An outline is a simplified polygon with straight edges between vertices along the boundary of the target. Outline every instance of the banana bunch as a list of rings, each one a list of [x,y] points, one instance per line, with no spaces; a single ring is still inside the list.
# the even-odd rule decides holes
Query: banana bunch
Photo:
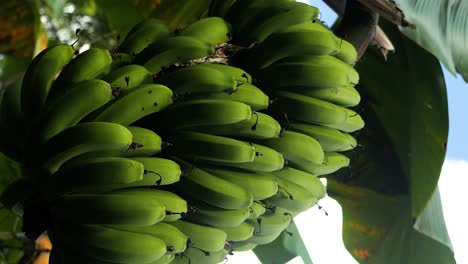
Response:
[[[62,44],[45,49],[32,62],[22,80],[8,86],[0,98],[0,127],[8,140],[0,143],[0,151],[21,164],[23,177],[9,185],[0,198],[4,206],[26,216],[32,214],[30,207],[44,203],[48,214],[45,226],[27,228],[40,233],[46,229],[54,245],[50,263],[111,264],[218,263],[234,252],[248,250],[273,241],[286,230],[295,216],[317,204],[327,193],[319,177],[349,166],[350,160],[342,153],[357,147],[357,140],[350,134],[364,127],[364,120],[351,108],[359,104],[361,97],[355,87],[360,77],[353,66],[358,55],[352,45],[336,36],[317,19],[319,9],[292,0],[229,0],[213,5],[206,16],[182,29],[172,30],[160,19],[147,19],[135,25],[115,51],[94,48],[77,55],[70,45]],[[237,46],[239,51],[224,53],[224,46]]]

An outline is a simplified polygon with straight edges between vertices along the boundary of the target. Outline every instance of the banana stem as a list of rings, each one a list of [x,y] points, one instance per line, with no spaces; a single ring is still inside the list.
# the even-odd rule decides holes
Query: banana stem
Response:
[[[355,46],[358,53],[358,61],[366,50],[369,44],[374,37],[379,17],[377,13],[355,0],[347,2],[343,19],[336,31],[336,34],[340,37],[348,41]]]

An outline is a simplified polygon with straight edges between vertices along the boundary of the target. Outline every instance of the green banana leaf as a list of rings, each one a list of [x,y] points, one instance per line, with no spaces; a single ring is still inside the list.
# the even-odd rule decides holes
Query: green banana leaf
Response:
[[[468,82],[468,58],[467,54],[468,46],[468,1],[436,0],[420,0],[416,1],[412,0],[396,0],[396,2],[404,12],[406,20],[416,25],[416,29],[402,29],[403,33],[436,56],[446,67],[452,73],[457,72],[461,74],[466,82]]]

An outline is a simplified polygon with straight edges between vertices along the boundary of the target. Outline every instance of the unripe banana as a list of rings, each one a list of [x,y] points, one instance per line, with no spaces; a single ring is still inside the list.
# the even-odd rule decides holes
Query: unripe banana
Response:
[[[152,157],[133,157],[132,159],[143,164],[144,170],[143,180],[133,183],[138,186],[163,185],[168,185],[179,181],[182,172],[180,166],[175,162],[171,160],[162,158]]]
[[[274,89],[289,89],[299,87],[310,89],[336,88],[350,85],[357,84],[359,80],[359,76],[355,69],[351,66],[330,55],[316,56],[303,55],[301,56],[295,56],[287,57],[277,61],[271,65],[259,71],[257,77],[262,86]]]
[[[232,250],[237,252],[238,251],[240,252],[252,250],[257,246],[257,244],[249,242],[243,241],[239,241],[237,242],[231,243],[231,248]]]
[[[301,163],[295,164],[291,164],[291,166],[295,167],[302,170],[309,172],[318,176],[320,175],[324,175],[332,173],[344,167],[349,166],[350,159],[344,155],[339,153],[333,152],[326,152],[324,162],[321,164]]]
[[[249,172],[227,168],[217,167],[211,167],[203,166],[200,168],[206,171],[215,176],[238,185],[244,188],[252,194],[254,200],[262,200],[275,195],[278,190],[278,186],[275,178],[273,175],[266,173],[261,173]]]
[[[131,183],[143,180],[144,168],[143,164],[137,161],[125,158],[111,157],[103,157],[99,158],[92,158],[66,164],[48,178],[45,187],[45,195],[53,196],[72,192],[103,192],[118,188],[122,188]]]
[[[146,225],[151,225],[162,221],[166,215],[166,208],[162,202],[156,197],[149,197],[135,192],[131,194],[69,194],[54,202],[51,208],[51,213],[55,221],[61,222],[81,224],[97,224]]]
[[[239,84],[247,83],[251,83],[252,79],[251,75],[244,70],[240,68],[225,64],[215,63],[205,63],[197,65],[197,67],[202,67],[214,69],[218,70],[231,77]]]
[[[114,100],[101,107],[94,113],[87,117],[85,121],[91,122],[89,121],[111,122],[127,126],[147,115],[163,110],[172,103],[173,92],[167,87],[163,85],[153,84],[144,84],[130,90],[126,90]]]
[[[196,224],[180,220],[179,220],[168,223],[177,228],[189,237],[192,246],[196,247],[203,250],[213,252],[221,250],[224,248],[227,236],[225,232],[217,228],[213,227]]]
[[[74,83],[92,79],[96,79],[102,77],[102,75],[111,63],[112,59],[111,55],[109,51],[105,49],[95,48],[90,48],[77,56],[66,65],[63,69],[60,74],[55,81],[52,89],[50,94],[53,94],[55,89],[60,90],[62,86],[66,85],[70,83]]]
[[[286,167],[281,170],[273,172],[275,176],[294,183],[297,185],[301,186],[308,191],[313,194],[317,199],[321,199],[325,197],[326,193],[326,188],[317,176],[300,170],[295,169],[291,167]]]
[[[289,26],[312,20],[317,18],[319,11],[316,7],[313,7],[304,3],[291,1],[293,2],[278,5],[280,6],[279,12],[275,12],[268,14],[268,7],[258,13],[265,13],[262,15],[258,16],[254,19],[253,23],[249,23],[251,26],[249,31],[247,31],[245,38],[248,42],[263,42],[269,35]],[[268,17],[264,16],[268,15]]]
[[[178,95],[187,95],[201,93],[226,92],[232,92],[236,90],[237,82],[230,76],[221,71],[214,68],[203,67],[197,66],[186,67],[166,74],[155,80],[155,82],[168,86]]]
[[[123,225],[106,225],[107,227],[119,230],[150,235],[158,238],[164,241],[166,245],[168,253],[172,254],[176,254],[181,253],[185,251],[189,242],[189,238],[184,233],[174,226],[164,222],[160,222],[153,225],[145,226]]]
[[[283,58],[296,55],[330,55],[338,52],[339,48],[339,43],[336,38],[331,32],[311,31],[298,31],[294,32],[275,33],[271,35],[262,42],[254,47],[248,60],[251,62],[248,66],[254,69],[262,69]]]
[[[4,91],[3,96],[0,93],[0,121],[9,127],[10,127],[10,130],[14,130],[16,134],[21,134],[17,136],[20,138],[24,133],[24,116],[21,109],[21,93],[22,81],[18,80],[1,89]]]
[[[224,137],[195,132],[180,132],[176,134],[176,139],[171,147],[171,151],[177,155],[186,158],[190,160],[222,162],[235,163],[250,162],[254,160],[256,154],[254,146],[246,142]]]
[[[189,248],[185,253],[185,257],[189,259],[190,259],[190,263],[215,264],[221,263],[226,260],[226,256],[228,253],[228,251],[224,249],[219,250],[214,252],[204,252],[196,248]]]
[[[168,37],[172,34],[169,28],[166,23],[160,20],[152,18],[144,20],[133,27],[133,29],[128,33],[123,42],[119,46],[117,50],[119,52],[136,55],[145,48],[152,43],[159,41]]]
[[[279,233],[287,228],[293,219],[292,215],[286,210],[281,208],[277,207],[275,211],[266,213],[256,219],[250,219],[245,222],[251,224],[254,228],[254,235],[266,236]]]
[[[262,145],[267,146],[281,153],[286,160],[293,162],[309,162],[319,164],[323,163],[324,154],[322,149],[319,143],[313,138],[303,134],[295,132],[290,131],[286,131],[278,138],[266,139],[256,141]]]
[[[346,86],[342,87],[323,89],[314,89],[300,88],[294,89],[294,92],[311,97],[312,97],[333,103],[341,106],[348,107],[352,107],[358,105],[361,99],[359,92],[352,86]]]
[[[262,215],[266,212],[266,208],[265,207],[262,203],[258,201],[254,201],[250,207],[251,211],[248,219],[255,219]]]
[[[62,244],[70,248],[76,248],[77,242],[80,246],[80,254],[100,260],[119,263],[150,263],[159,259],[166,253],[166,244],[160,239],[149,235],[118,230],[99,225],[79,225],[61,224],[54,227],[58,245]]]
[[[348,134],[340,131],[336,129],[317,125],[313,125],[309,124],[292,122],[288,124],[290,130],[302,133],[311,137],[317,140],[320,144],[324,152],[337,151],[342,151],[352,149],[358,145],[355,138]]]
[[[166,125],[172,130],[183,129],[189,129],[190,127],[210,125],[223,125],[241,122],[251,119],[252,111],[250,107],[244,103],[225,100],[212,100],[192,100],[174,104],[162,113],[162,119]],[[146,125],[150,127],[157,127],[161,120],[158,120],[157,116],[153,115],[145,119]]]
[[[365,126],[365,122],[364,121],[360,115],[354,111],[350,109],[344,108],[344,109],[347,113],[347,118],[344,122],[340,123],[326,125],[329,127],[335,128],[348,133],[354,132],[361,129]]]
[[[31,120],[35,118],[42,110],[47,98],[54,78],[59,71],[73,58],[74,52],[73,48],[69,45],[65,44],[58,45],[47,48],[35,57],[29,66],[24,76],[21,91],[21,107],[25,117]]]
[[[313,193],[310,192],[301,186],[289,181],[282,178],[277,178],[278,183],[280,187],[278,192],[276,195],[266,199],[266,202],[277,206],[285,209],[289,211],[300,212],[304,211],[312,207],[316,204],[318,200]]]
[[[174,64],[205,57],[213,53],[214,51],[213,47],[209,44],[192,37],[181,36],[171,37],[161,40],[150,45],[135,56],[135,63],[142,65],[146,68],[153,74],[157,74],[164,68]]]
[[[344,124],[348,118],[349,115],[346,108],[338,106],[328,102],[310,97],[294,93],[282,91],[278,91],[276,94],[278,95],[278,99],[272,107],[274,111],[285,114],[289,120],[295,120],[313,124],[318,124],[327,126],[331,126],[333,124]]]
[[[219,17],[207,17],[201,19],[194,22],[184,29],[178,34],[181,36],[189,36],[210,44],[215,45],[221,44],[229,41],[231,37],[231,27],[228,22],[223,19]]]
[[[129,89],[139,86],[143,84],[147,84],[152,83],[153,79],[152,75],[145,67],[138,65],[134,64],[130,64],[116,69],[112,71],[102,79],[111,84],[112,88]]]
[[[192,205],[195,208],[193,212],[188,213],[185,220],[192,222],[211,226],[220,228],[223,227],[231,227],[236,226],[240,224],[246,220],[250,214],[250,208],[234,209],[229,210],[217,207],[204,203],[200,202],[192,203]]]
[[[233,92],[220,92],[214,93],[202,94],[195,96],[189,97],[196,99],[208,99],[227,100],[241,102],[246,104],[250,106],[253,111],[263,110],[267,109],[270,103],[269,97],[261,90],[255,86],[249,83],[244,83],[236,87],[238,88]]]
[[[188,206],[186,201],[179,196],[174,193],[167,191],[151,188],[131,188],[127,189],[116,190],[111,192],[111,194],[124,195],[137,195],[151,199],[155,198],[166,207],[166,216],[163,221],[167,222],[176,221],[182,217],[182,215],[186,214],[188,210]]]
[[[355,47],[349,42],[343,39],[339,39],[340,43],[340,51],[334,56],[346,63],[353,65],[356,63],[357,57],[357,51]]]
[[[102,122],[91,122],[89,123],[79,124],[66,129],[56,135],[46,142],[41,151],[41,157],[44,162],[42,166],[50,173],[55,172],[65,162],[70,159],[88,152],[113,150],[111,151],[127,152],[132,145],[132,133],[125,127],[117,124]]]
[[[279,137],[281,130],[281,125],[272,117],[268,115],[258,112],[253,112],[252,117],[248,120],[232,124],[215,125],[211,126],[205,126],[195,127],[190,130],[207,133],[215,135],[229,136],[258,139],[275,138]]]
[[[160,258],[158,260],[147,263],[148,264],[165,264],[174,263],[172,262],[175,258],[176,254],[169,254],[167,253]]]
[[[253,198],[251,193],[244,188],[238,185],[217,177],[188,163],[176,158],[176,161],[185,173],[180,182],[174,185],[177,190],[192,199],[202,201],[211,205],[226,209],[239,209],[246,208],[252,205]]]
[[[65,129],[75,125],[84,117],[113,99],[112,90],[110,86],[107,82],[100,80],[95,79],[82,82],[67,91],[52,104],[48,105],[41,118],[39,131],[39,138],[40,142],[45,142],[49,139]]]
[[[227,240],[229,243],[234,242],[243,241],[248,239],[253,236],[255,228],[250,224],[246,222],[242,222],[240,225],[232,227],[224,227],[219,229],[223,230],[227,235]]]
[[[283,231],[280,231],[280,232],[267,235],[255,235],[250,238],[246,240],[241,242],[241,243],[251,245],[249,244],[259,245],[263,245],[271,243],[279,237]]]

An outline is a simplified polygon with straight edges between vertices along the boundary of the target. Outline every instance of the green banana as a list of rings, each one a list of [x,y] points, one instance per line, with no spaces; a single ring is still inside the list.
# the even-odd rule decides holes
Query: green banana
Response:
[[[145,48],[152,43],[159,41],[168,37],[171,35],[171,31],[167,24],[161,20],[150,18],[144,20],[133,27],[133,28],[127,35],[124,40],[119,46],[116,51],[128,54],[137,54]]]
[[[175,162],[171,160],[162,158],[152,157],[134,157],[130,159],[132,159],[143,164],[144,170],[143,180],[133,183],[138,186],[163,185],[168,185],[179,181],[182,172],[180,166]]]
[[[201,161],[209,161],[234,163],[249,162],[254,160],[256,154],[254,146],[246,142],[224,137],[195,132],[178,132],[175,137],[176,139],[171,147],[170,151],[171,151],[179,156],[192,160]]]
[[[255,235],[250,238],[246,240],[241,242],[242,244],[247,245],[252,245],[250,244],[259,245],[263,245],[271,243],[279,237],[283,231],[280,231],[280,232],[267,235]]]
[[[225,244],[227,236],[225,232],[217,228],[213,227],[196,224],[180,220],[179,220],[168,223],[181,231],[189,237],[192,246],[196,247],[205,251],[215,252],[224,249]]]
[[[259,0],[255,1],[243,0],[237,0],[232,6],[227,13],[226,20],[231,23],[233,28],[234,40],[243,44],[247,46],[250,44],[247,40],[243,38],[248,30],[251,29],[252,25],[256,23],[261,23],[265,20],[278,13],[284,11],[284,7],[280,6],[292,1],[286,0]]]
[[[290,130],[302,133],[311,137],[318,141],[325,152],[336,151],[343,151],[352,149],[357,146],[357,142],[355,138],[348,134],[340,131],[336,129],[317,125],[306,124],[302,123],[292,122],[288,124]]]
[[[28,120],[33,120],[42,110],[50,90],[54,78],[59,71],[73,58],[74,52],[73,48],[69,45],[65,44],[58,45],[47,48],[35,57],[27,69],[23,79],[21,91],[21,111]]]
[[[255,228],[250,224],[246,222],[242,222],[240,225],[232,227],[224,227],[219,229],[223,230],[227,235],[227,240],[229,243],[234,242],[243,241],[248,239],[253,236]]]
[[[191,260],[190,261],[190,264],[216,264],[221,263],[226,260],[226,256],[228,253],[228,251],[224,249],[219,250],[214,252],[206,251],[202,251],[196,248],[188,248],[186,252],[184,253],[184,257],[181,259],[183,264],[187,264],[187,259]]]
[[[69,161],[74,163],[74,161],[98,157],[106,157],[110,156],[117,157],[133,157],[150,156],[161,152],[163,143],[160,136],[154,132],[148,129],[140,127],[132,126],[125,127],[131,132],[132,136],[132,143],[125,151],[119,150],[115,150],[95,151],[87,152],[74,158]],[[148,178],[151,179],[152,177]],[[138,185],[140,184],[136,183]]]
[[[164,85],[152,84],[144,84],[132,89],[123,91],[116,99],[99,108],[96,112],[87,117],[85,121],[91,121],[110,122],[125,125],[129,125],[145,116],[162,110],[172,104],[173,91]]]
[[[176,254],[167,254],[167,253],[160,258],[155,261],[147,263],[148,264],[167,264],[172,263],[172,262],[175,258]]]
[[[132,133],[125,127],[114,123],[98,122],[91,122],[73,126],[62,131],[53,137],[45,143],[41,150],[42,167],[50,173],[56,172],[62,164],[68,160],[75,157],[89,152],[98,151],[106,151],[110,150],[114,151],[125,152],[132,148]]]
[[[198,200],[214,206],[226,209],[239,209],[246,208],[252,205],[253,198],[251,193],[244,188],[238,185],[217,177],[180,159],[175,159],[185,173],[183,174],[180,182],[173,185],[177,190],[185,195],[190,196],[191,199]]]
[[[228,136],[247,138],[260,139],[275,138],[279,137],[281,130],[281,125],[272,117],[266,114],[258,112],[253,112],[252,117],[248,120],[236,123],[219,125],[194,127],[190,129],[198,132],[203,132],[215,135]]]
[[[63,69],[55,81],[51,90],[51,94],[53,94],[55,89],[59,89],[66,84],[79,82],[87,80],[100,78],[111,63],[112,59],[111,55],[109,51],[105,49],[95,48],[91,48],[78,55],[67,64]]]
[[[89,224],[110,224],[133,225],[151,225],[162,221],[166,215],[166,208],[163,203],[156,197],[151,197],[135,192],[131,194],[68,194],[53,203],[51,207],[51,213],[54,221],[70,223]]]
[[[355,68],[352,66],[331,55],[316,56],[310,55],[298,55],[296,56],[292,56],[286,57],[278,61],[277,64],[302,63],[306,65],[331,66],[337,70],[347,73],[350,84],[357,84],[359,81],[359,75]]]
[[[270,174],[266,173],[261,173],[249,172],[228,168],[214,167],[210,167],[202,166],[201,169],[215,176],[240,186],[245,189],[251,193],[255,201],[262,200],[272,196],[276,194],[278,190],[278,185],[274,176]]]
[[[106,75],[118,68],[120,68],[124,66],[132,64],[134,59],[134,56],[124,53],[116,52],[111,54],[112,58],[112,62],[111,64],[106,71]]]
[[[48,177],[44,193],[49,196],[53,196],[73,192],[103,192],[125,186],[130,183],[142,181],[144,173],[144,168],[143,164],[137,161],[125,158],[113,157],[100,157],[81,160],[80,161],[67,163],[56,172]]]
[[[174,193],[167,191],[151,188],[131,188],[129,189],[124,189],[111,191],[110,194],[121,195],[130,195],[132,196],[137,195],[142,197],[145,199],[155,199],[165,206],[166,210],[166,215],[162,221],[168,222],[175,221],[179,219],[188,212],[188,206],[186,201],[179,196]]]
[[[334,56],[346,63],[353,65],[356,63],[357,57],[357,51],[355,47],[349,42],[343,39],[339,39],[340,43],[340,51]]]
[[[319,164],[323,163],[324,154],[322,148],[318,142],[313,138],[303,134],[295,132],[289,131],[285,131],[280,138],[276,138],[260,140],[256,141],[260,144],[271,148],[279,152],[283,155],[285,159],[291,162],[309,162]]]
[[[291,120],[301,121],[307,123],[324,125],[325,126],[330,126],[333,124],[340,124],[345,123],[349,115],[346,108],[318,99],[298,94],[284,91],[278,91],[277,94],[278,98],[274,105],[272,105],[272,110],[280,114],[286,114],[288,119]]]
[[[275,150],[271,148],[263,146],[258,144],[249,143],[255,147],[256,153],[254,160],[250,162],[237,163],[215,162],[211,162],[218,165],[222,165],[230,167],[240,168],[248,171],[259,172],[269,172],[281,169],[284,166],[285,162],[283,155]]]
[[[294,2],[295,1],[278,5],[282,9],[276,10],[270,14],[268,7],[258,13],[261,15],[255,17],[253,20],[246,25],[249,29],[244,37],[247,43],[254,42],[263,42],[269,35],[289,26],[316,19],[320,11],[315,7],[310,6],[304,3]]]
[[[39,132],[39,142],[45,142],[65,129],[75,125],[88,114],[102,106],[108,102],[113,98],[112,91],[110,84],[101,80],[94,79],[92,80],[87,80],[77,85],[70,89],[59,98],[52,104],[48,105],[41,117]]]
[[[53,244],[62,245],[72,249],[78,244],[80,245],[78,256],[82,255],[104,261],[120,263],[148,263],[158,260],[166,254],[166,244],[160,239],[149,235],[118,230],[99,225],[78,225],[63,224],[55,225],[54,228],[57,242]]]
[[[270,102],[268,96],[261,90],[255,86],[249,83],[242,83],[241,85],[237,86],[236,90],[232,92],[220,92],[204,94],[196,95],[189,97],[191,99],[208,99],[227,100],[245,103],[250,106],[253,111],[264,110],[268,108]]]
[[[325,89],[317,89],[297,88],[292,90],[295,92],[307,96],[319,99],[333,103],[341,106],[348,107],[352,107],[358,105],[361,99],[359,92],[352,86],[346,86],[342,87]]]
[[[325,197],[326,193],[326,188],[317,176],[300,170],[295,169],[291,167],[286,167],[280,170],[273,172],[275,176],[296,184],[302,187],[314,195],[317,199],[321,199]]]
[[[269,87],[273,89],[289,89],[299,87],[303,89],[313,89],[336,88],[356,84],[359,80],[359,76],[355,69],[351,66],[330,55],[316,56],[310,56],[305,55],[301,56],[295,56],[287,57],[277,61],[271,65],[259,71],[257,77],[260,84],[265,87]]]
[[[298,31],[294,32],[275,33],[271,35],[252,49],[248,59],[250,68],[257,69],[262,69],[283,58],[298,55],[331,55],[337,53],[339,50],[339,43],[331,32],[313,31]]]
[[[286,229],[290,224],[293,218],[291,214],[287,210],[277,207],[275,211],[266,213],[256,219],[250,219],[245,221],[254,227],[254,235],[266,236],[278,233]]]
[[[222,100],[207,99],[205,100],[192,100],[173,104],[167,110],[162,113],[161,119],[157,119],[160,117],[154,115],[147,118],[146,122],[149,127],[157,127],[161,120],[166,124],[165,126],[172,130],[185,129],[189,129],[196,126],[215,125],[224,125],[249,120],[252,115],[252,111],[250,107],[243,103],[234,101]]]
[[[168,86],[178,95],[182,95],[202,93],[223,92],[231,92],[236,90],[237,83],[233,78],[219,70],[212,68],[197,66],[186,67],[166,74],[155,80],[155,82]]]
[[[324,162],[321,164],[301,163],[295,164],[291,164],[291,166],[296,167],[301,170],[309,172],[316,175],[324,175],[332,173],[344,167],[348,167],[349,165],[350,159],[344,155],[339,153],[333,152],[326,152]]]
[[[248,219],[255,219],[262,215],[266,212],[266,209],[264,205],[258,201],[254,201],[250,207],[251,211]]]
[[[185,251],[189,242],[189,238],[184,233],[174,226],[164,222],[160,222],[153,225],[144,226],[124,225],[105,225],[107,227],[119,230],[150,235],[160,239],[164,241],[167,247],[167,252],[171,254],[176,254],[181,253]]]
[[[246,220],[250,214],[250,211],[248,207],[240,209],[233,209],[229,210],[217,207],[201,202],[196,202],[191,204],[194,208],[193,212],[188,213],[184,220],[205,225],[207,225],[220,228],[225,227],[232,227],[237,226]]]
[[[365,122],[359,114],[352,110],[347,108],[344,108],[347,114],[347,117],[344,122],[333,124],[327,124],[326,126],[328,127],[335,128],[348,133],[354,132],[361,129],[365,126]]]
[[[184,29],[179,32],[178,36],[186,36],[195,38],[201,41],[215,45],[221,44],[230,41],[231,37],[231,27],[228,22],[223,19],[219,17],[208,17],[200,19],[194,22]]]
[[[240,252],[253,250],[257,245],[257,244],[249,242],[243,241],[239,241],[237,242],[231,243],[231,248],[233,251]]]
[[[111,84],[113,88],[125,89],[129,89],[140,86],[139,85],[152,83],[153,79],[152,75],[145,67],[135,64],[130,64],[116,69],[112,71],[102,79]]]
[[[201,63],[203,64],[198,64],[197,67],[201,67],[219,70],[220,71],[229,76],[235,81],[239,84],[247,83],[251,83],[252,79],[251,75],[244,70],[240,68],[225,64],[217,63]]]
[[[280,187],[277,194],[265,200],[269,204],[277,205],[276,209],[278,210],[279,207],[283,208],[289,211],[297,212],[301,212],[306,210],[312,207],[316,204],[318,200],[314,194],[305,189],[305,188],[285,179],[277,177],[277,180]]]
[[[332,31],[318,19],[315,19],[311,21],[307,21],[287,27],[282,29],[277,32],[279,33],[291,32],[310,31],[316,31],[332,33]]]
[[[214,48],[209,44],[192,37],[182,36],[177,36],[175,37],[170,37],[153,43],[136,55],[135,59],[135,63],[142,65],[146,68],[153,74],[157,74],[165,67],[190,60],[202,58],[208,56],[214,52]]]

